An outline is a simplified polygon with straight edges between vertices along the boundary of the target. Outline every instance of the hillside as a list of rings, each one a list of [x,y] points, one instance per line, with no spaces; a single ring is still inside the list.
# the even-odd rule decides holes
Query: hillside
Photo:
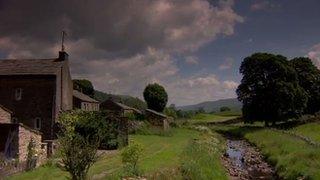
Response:
[[[235,98],[231,98],[229,99],[225,99],[214,101],[210,101],[199,103],[200,104],[190,105],[178,107],[178,109],[185,110],[197,110],[201,108],[202,108],[207,112],[214,112],[212,111],[218,112],[220,109],[220,107],[225,106],[229,107],[232,111],[240,111],[241,109],[242,104]]]
[[[109,94],[99,91],[95,90],[94,93],[94,98],[99,101],[102,102],[110,98],[110,97],[116,102],[120,102],[128,106],[133,107],[139,109],[145,109],[146,107],[146,103],[140,99],[136,97],[134,97],[127,95],[121,95]]]

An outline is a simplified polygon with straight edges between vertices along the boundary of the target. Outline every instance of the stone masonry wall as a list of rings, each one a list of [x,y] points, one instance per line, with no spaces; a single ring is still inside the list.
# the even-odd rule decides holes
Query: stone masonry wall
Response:
[[[32,138],[35,143],[35,148],[36,154],[38,157],[39,163],[37,164],[40,164],[45,160],[47,156],[46,153],[47,153],[46,149],[46,145],[41,142],[41,133],[40,133],[25,126],[21,125],[19,127],[19,135],[18,133],[19,141],[18,139],[19,145],[19,161],[22,162],[27,160],[28,149],[28,145]]]
[[[0,123],[11,123],[11,113],[7,111],[0,107]]]

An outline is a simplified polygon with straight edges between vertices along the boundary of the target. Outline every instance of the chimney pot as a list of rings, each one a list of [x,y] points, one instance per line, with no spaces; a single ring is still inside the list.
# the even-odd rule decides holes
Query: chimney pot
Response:
[[[59,56],[58,60],[61,61],[68,60],[68,56],[70,56],[64,51],[59,51]]]

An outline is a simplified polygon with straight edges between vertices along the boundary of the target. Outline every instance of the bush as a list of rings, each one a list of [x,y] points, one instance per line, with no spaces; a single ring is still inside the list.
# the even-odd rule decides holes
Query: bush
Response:
[[[88,112],[83,111],[79,112],[81,115],[79,119],[75,124],[75,131],[83,136],[93,140],[98,139],[100,143],[99,147],[103,149],[116,149],[119,145],[118,137],[119,133],[118,131],[118,127],[121,123],[120,124],[121,119],[117,116],[107,112]]]
[[[73,180],[82,180],[86,179],[87,174],[90,167],[96,162],[97,158],[97,151],[99,143],[99,139],[95,136],[89,136],[85,137],[78,133],[75,129],[77,122],[83,119],[88,118],[88,116],[84,116],[81,111],[73,111],[71,112],[62,114],[60,117],[59,122],[61,126],[61,130],[58,136],[59,149],[63,166],[62,165],[62,169],[68,172],[71,176]]]
[[[138,176],[142,175],[142,172],[139,167],[138,162],[143,152],[143,147],[141,144],[133,142],[131,142],[131,144],[122,150],[121,154],[122,160],[122,162],[124,166],[124,172],[126,176]]]
[[[36,145],[33,139],[31,138],[28,144],[27,151],[26,167],[26,171],[29,171],[35,168],[37,163],[37,156],[35,147]]]

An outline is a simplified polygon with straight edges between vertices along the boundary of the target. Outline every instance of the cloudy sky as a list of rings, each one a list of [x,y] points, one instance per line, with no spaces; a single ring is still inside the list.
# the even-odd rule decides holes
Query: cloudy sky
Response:
[[[115,94],[127,94],[138,97],[142,97],[142,92],[147,83],[156,82],[166,87],[171,102],[180,105],[192,104],[204,101],[235,97],[235,90],[241,78],[238,69],[243,58],[255,52],[268,52],[282,54],[290,58],[297,56],[308,56],[313,59],[316,65],[320,67],[320,0],[163,0],[110,0],[106,1],[96,0],[0,0],[0,58],[48,58],[57,56],[60,47],[61,31],[65,30],[68,35],[65,45],[70,57],[71,69],[73,78],[85,78],[92,81],[96,89]]]

